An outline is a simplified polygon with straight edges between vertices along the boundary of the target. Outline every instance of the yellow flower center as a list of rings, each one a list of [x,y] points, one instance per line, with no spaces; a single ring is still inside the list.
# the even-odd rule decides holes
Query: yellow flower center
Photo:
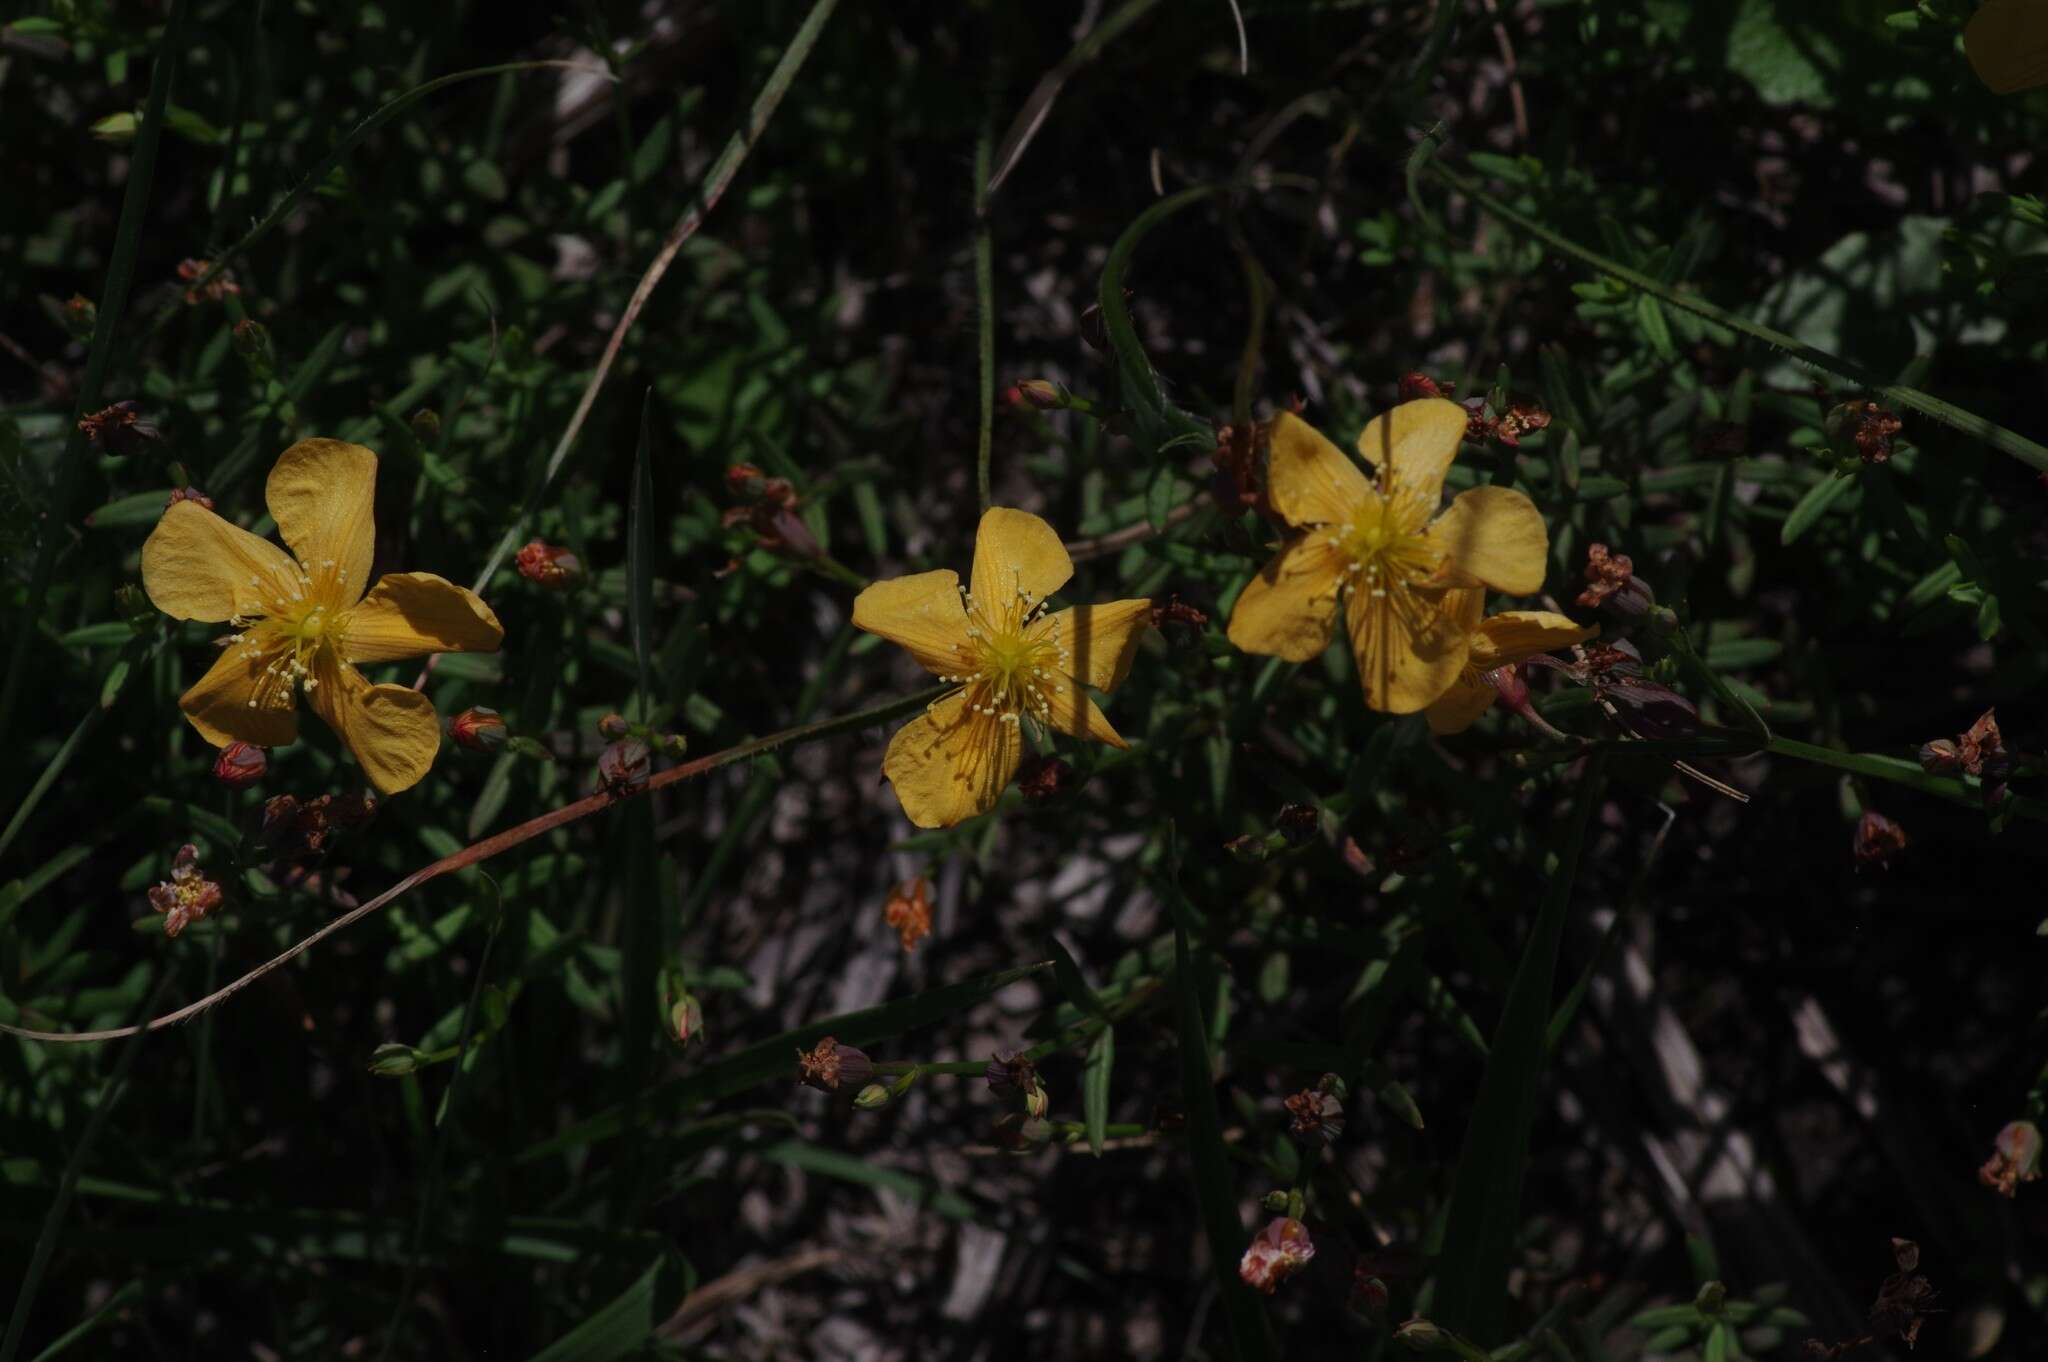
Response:
[[[1056,676],[1071,669],[1071,654],[1064,641],[1057,621],[1044,618],[1045,598],[1034,600],[1021,584],[999,600],[982,600],[961,587],[967,619],[966,640],[953,646],[961,665],[957,672],[939,679],[966,685],[970,713],[1017,725],[1026,712],[1045,722],[1050,718],[1050,689]]]
[[[1425,603],[1413,595],[1413,588],[1438,574],[1446,555],[1429,541],[1426,531],[1436,506],[1414,489],[1396,484],[1390,492],[1382,482],[1355,508],[1350,521],[1326,527],[1326,541],[1344,560],[1338,591],[1364,591],[1377,600],[1384,599],[1403,617],[1419,612]]]
[[[293,707],[296,687],[312,690],[317,684],[316,665],[325,651],[338,661],[346,637],[350,613],[343,581],[332,559],[316,564],[301,561],[294,577],[250,578],[250,586],[258,591],[263,604],[230,620],[238,629],[229,644],[264,665],[247,703],[250,708],[281,710]]]

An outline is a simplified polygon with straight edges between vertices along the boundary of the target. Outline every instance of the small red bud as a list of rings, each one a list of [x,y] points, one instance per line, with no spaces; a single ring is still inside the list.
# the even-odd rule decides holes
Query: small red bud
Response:
[[[467,709],[451,718],[449,726],[450,737],[460,746],[468,750],[482,752],[495,750],[503,745],[509,736],[507,728],[502,718],[495,710],[480,706]]]
[[[1066,403],[1058,388],[1049,381],[1041,379],[1028,379],[1020,382],[1005,393],[1006,397],[1012,405],[1044,411],[1063,409]]]
[[[213,776],[223,784],[236,788],[242,788],[253,784],[262,779],[267,771],[267,757],[263,749],[237,740],[221,748],[213,768]]]

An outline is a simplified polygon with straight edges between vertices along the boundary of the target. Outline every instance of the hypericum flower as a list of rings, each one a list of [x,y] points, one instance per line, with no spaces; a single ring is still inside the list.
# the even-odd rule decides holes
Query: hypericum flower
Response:
[[[1404,403],[1371,421],[1358,446],[1377,471],[1372,480],[1322,435],[1289,412],[1274,418],[1268,488],[1275,511],[1298,531],[1240,594],[1228,627],[1229,640],[1244,651],[1303,662],[1318,656],[1330,642],[1340,598],[1367,705],[1383,712],[1410,713],[1425,709],[1457,681],[1467,662],[1477,616],[1463,601],[1489,587],[1515,595],[1541,588],[1549,540],[1539,512],[1523,493],[1492,485],[1469,489],[1437,516],[1445,472],[1458,453],[1468,423],[1464,409],[1437,397]]]
[[[991,809],[1017,769],[1023,751],[1023,718],[1059,731],[1123,748],[1127,745],[1088,696],[1087,687],[1111,693],[1126,677],[1142,629],[1150,624],[1150,600],[1125,600],[1045,614],[1046,598],[1071,578],[1072,563],[1056,532],[1038,516],[1008,508],[991,508],[980,519],[970,588],[961,588],[956,572],[944,569],[872,583],[854,601],[853,624],[904,646],[925,669],[958,686],[893,736],[883,766],[910,821],[925,829],[950,826]]]
[[[1493,703],[1500,693],[1488,677],[1498,669],[1515,666],[1533,656],[1587,641],[1598,634],[1598,626],[1582,626],[1562,615],[1549,612],[1505,612],[1477,619],[1484,602],[1479,592],[1459,592],[1454,608],[1465,610],[1474,621],[1469,655],[1456,681],[1424,712],[1431,732],[1448,735],[1468,729]]]
[[[147,896],[154,910],[164,915],[165,936],[176,937],[189,922],[202,920],[223,901],[220,885],[205,878],[197,865],[197,848],[187,843],[174,856],[170,879],[150,888]]]
[[[1281,1282],[1304,1267],[1315,1256],[1315,1249],[1307,1227],[1298,1220],[1286,1217],[1274,1219],[1254,1238],[1242,1257],[1239,1270],[1241,1279],[1248,1285],[1268,1296],[1274,1294]]]
[[[1982,82],[1996,93],[2008,94],[2048,85],[2048,9],[2035,0],[1986,0],[1967,23],[1962,40],[1970,65]]]
[[[920,940],[931,933],[931,909],[928,881],[923,875],[898,885],[892,892],[885,907],[885,922],[899,933],[902,947],[907,954]]]
[[[430,699],[406,685],[369,683],[357,666],[452,651],[496,651],[503,629],[487,605],[471,592],[430,573],[393,573],[368,586],[374,539],[372,505],[378,456],[365,447],[331,439],[308,439],[281,454],[266,483],[267,504],[291,555],[187,499],[169,506],[142,549],[143,586],[158,609],[175,618],[232,624],[219,661],[180,700],[181,709],[198,732],[217,747],[239,740],[263,747],[284,746],[297,738],[297,692],[302,688],[313,711],[336,730],[378,790],[389,795],[414,785],[430,768],[440,744],[440,724]]]

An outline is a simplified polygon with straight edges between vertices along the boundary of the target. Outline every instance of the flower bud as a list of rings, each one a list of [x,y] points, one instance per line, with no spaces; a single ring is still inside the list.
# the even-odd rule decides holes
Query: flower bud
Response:
[[[1042,411],[1062,409],[1066,404],[1060,390],[1051,382],[1041,379],[1028,379],[1020,382],[1006,392],[1005,398],[1012,406],[1027,407]]]
[[[1423,1352],[1431,1351],[1443,1346],[1446,1341],[1446,1332],[1427,1319],[1416,1317],[1402,1323],[1394,1332],[1394,1339],[1414,1351]]]
[[[1384,1281],[1376,1276],[1367,1275],[1362,1264],[1355,1272],[1351,1300],[1352,1306],[1376,1326],[1383,1327],[1386,1321],[1389,1303],[1389,1291]]]
[[[1711,1280],[1700,1286],[1696,1294],[1694,1306],[1702,1314],[1710,1317],[1719,1315],[1726,1301],[1727,1289],[1723,1281]]]
[[[486,707],[477,706],[467,709],[452,717],[449,722],[449,735],[460,746],[471,751],[484,752],[493,751],[504,745],[509,735],[503,719],[496,711]]]
[[[809,1052],[798,1050],[799,1082],[823,1091],[837,1091],[842,1085],[859,1088],[866,1087],[873,1074],[873,1063],[865,1053],[854,1047],[839,1045],[832,1036],[825,1036]]]
[[[1453,396],[1456,385],[1453,381],[1440,382],[1417,370],[1402,374],[1397,383],[1399,401],[1403,403],[1424,398],[1439,398],[1448,399]]]
[[[145,592],[138,584],[128,583],[116,588],[114,598],[116,608],[134,633],[142,636],[155,630],[158,613]]]
[[[1263,1209],[1276,1213],[1282,1213],[1287,1209],[1290,1199],[1289,1193],[1284,1190],[1275,1190],[1265,1195],[1260,1202]]]
[[[233,788],[247,787],[262,779],[267,771],[267,758],[263,749],[237,740],[228,744],[220,750],[213,768],[214,779]]]
[[[669,1033],[679,1046],[687,1047],[702,1034],[702,1016],[701,1005],[695,996],[685,991],[672,1002],[669,1011]]]
[[[1275,826],[1290,847],[1299,847],[1313,839],[1320,825],[1318,810],[1313,805],[1297,804],[1287,804],[1280,809],[1275,820]]]
[[[368,1070],[375,1075],[385,1077],[397,1077],[412,1074],[421,1066],[422,1054],[412,1046],[400,1043],[386,1043],[378,1046],[373,1052]]]
[[[611,740],[618,740],[629,736],[632,730],[631,724],[620,714],[614,712],[605,714],[598,722],[597,728],[600,735]]]
[[[63,324],[66,331],[73,339],[83,342],[91,340],[97,319],[96,303],[81,294],[74,294],[61,308]]]
[[[578,557],[567,548],[550,545],[537,539],[522,547],[515,556],[515,566],[520,575],[550,590],[567,591],[579,585],[586,577],[585,570]]]
[[[213,262],[189,258],[180,262],[176,271],[179,278],[196,286],[184,290],[184,300],[189,306],[204,302],[217,302],[230,295],[239,295],[241,291],[229,270],[221,269],[201,287],[195,283],[211,269]]]
[[[432,408],[423,407],[413,414],[409,423],[412,433],[422,446],[432,446],[438,442],[441,429],[441,420],[437,412]]]
[[[767,481],[766,476],[758,467],[747,463],[738,463],[728,467],[725,476],[728,491],[737,498],[749,501],[760,499]]]
[[[880,1083],[871,1083],[860,1090],[854,1099],[853,1105],[859,1110],[875,1110],[887,1104],[891,1099],[890,1089]]]
[[[251,318],[244,318],[235,325],[232,331],[233,347],[257,378],[269,378],[274,371],[274,354],[270,334],[264,325]]]
[[[1937,775],[1953,775],[1964,771],[1964,760],[1956,742],[1950,739],[1936,738],[1922,744],[1917,751],[1917,759],[1924,772]]]
[[[614,797],[633,793],[645,785],[650,771],[650,755],[648,745],[634,737],[611,743],[600,753],[597,764],[599,785]]]

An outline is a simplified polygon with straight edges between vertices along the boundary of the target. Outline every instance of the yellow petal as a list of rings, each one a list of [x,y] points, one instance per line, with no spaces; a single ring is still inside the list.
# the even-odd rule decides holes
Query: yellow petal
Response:
[[[1268,489],[1270,502],[1283,519],[1293,526],[1346,522],[1352,518],[1356,507],[1370,495],[1370,484],[1361,468],[1318,431],[1292,413],[1283,411],[1273,419],[1269,435]]]
[[[1042,518],[1020,510],[998,507],[986,510],[979,523],[970,587],[978,610],[1000,610],[1023,598],[1033,606],[1063,586],[1072,577],[1072,563],[1058,535]]]
[[[919,664],[935,674],[948,675],[971,670],[964,608],[960,596],[958,575],[949,568],[871,583],[856,597],[853,607],[854,626],[906,647]]]
[[[1441,735],[1453,734],[1469,728],[1493,703],[1497,696],[1495,689],[1480,678],[1480,674],[1468,667],[1444,694],[1429,705],[1424,716],[1431,732]]]
[[[220,748],[235,740],[265,747],[284,746],[297,738],[297,718],[295,702],[278,707],[251,707],[257,681],[273,655],[253,656],[248,648],[230,644],[203,677],[181,696],[180,706],[190,723],[209,743]]]
[[[1457,681],[1467,659],[1473,634],[1460,618],[1460,593],[1404,592],[1402,608],[1396,608],[1396,595],[1376,596],[1369,591],[1353,590],[1347,597],[1347,626],[1368,708],[1389,713],[1413,713],[1427,708]]]
[[[1230,642],[1242,651],[1300,662],[1319,656],[1328,645],[1335,622],[1338,583],[1345,559],[1322,536],[1312,532],[1295,538],[1243,589],[1233,608],[1227,631]]]
[[[472,592],[431,573],[386,574],[349,614],[342,655],[347,662],[362,664],[391,661],[439,652],[496,652],[503,638],[503,628],[490,608]]]
[[[890,743],[883,768],[912,824],[925,828],[949,827],[991,809],[1014,774],[1021,758],[1022,742],[1019,727],[988,715],[970,714],[964,694],[958,691],[931,705],[925,713],[900,729]]]
[[[335,599],[340,605],[354,602],[367,587],[374,546],[373,504],[378,456],[365,447],[337,440],[317,438],[299,441],[282,453],[266,482],[266,502],[286,544],[317,577],[331,560],[337,585]]]
[[[391,795],[413,786],[428,773],[437,754],[441,735],[438,717],[429,698],[405,685],[372,685],[353,667],[338,663],[324,651],[315,668],[316,685],[305,692],[310,705],[339,735],[380,793]]]
[[[1092,700],[1082,682],[1067,674],[1051,673],[1042,684],[1041,691],[1048,703],[1047,720],[1054,729],[1072,736],[1102,743],[1121,749],[1129,747]]]
[[[1432,544],[1447,554],[1446,577],[1460,584],[1481,583],[1508,594],[1525,595],[1540,591],[1544,580],[1548,548],[1547,529],[1536,507],[1523,492],[1496,486],[1480,486],[1461,493],[1427,531]]]
[[[1599,632],[1598,626],[1582,626],[1562,614],[1538,611],[1501,612],[1482,621],[1472,644],[1471,665],[1482,671],[1520,662],[1538,654],[1559,650],[1595,637]]]
[[[1095,689],[1111,693],[1125,680],[1144,632],[1150,625],[1151,605],[1149,599],[1130,599],[1106,603],[1073,607],[1042,618],[1031,630],[1031,638],[1056,637],[1066,651],[1070,673]]]
[[[233,525],[193,501],[181,501],[169,506],[142,548],[143,587],[155,607],[174,618],[218,622],[237,615],[263,612],[278,596],[298,590],[299,571],[288,555],[271,543]]]
[[[1432,511],[1441,499],[1444,475],[1458,454],[1468,423],[1468,413],[1457,404],[1441,398],[1424,398],[1404,403],[1373,419],[1358,438],[1359,453],[1373,465],[1387,489],[1409,492]]]
[[[1996,93],[2006,94],[2048,85],[2048,5],[2038,0],[1989,0],[1978,8],[1964,29],[1963,44],[1969,63],[1981,81]]]

